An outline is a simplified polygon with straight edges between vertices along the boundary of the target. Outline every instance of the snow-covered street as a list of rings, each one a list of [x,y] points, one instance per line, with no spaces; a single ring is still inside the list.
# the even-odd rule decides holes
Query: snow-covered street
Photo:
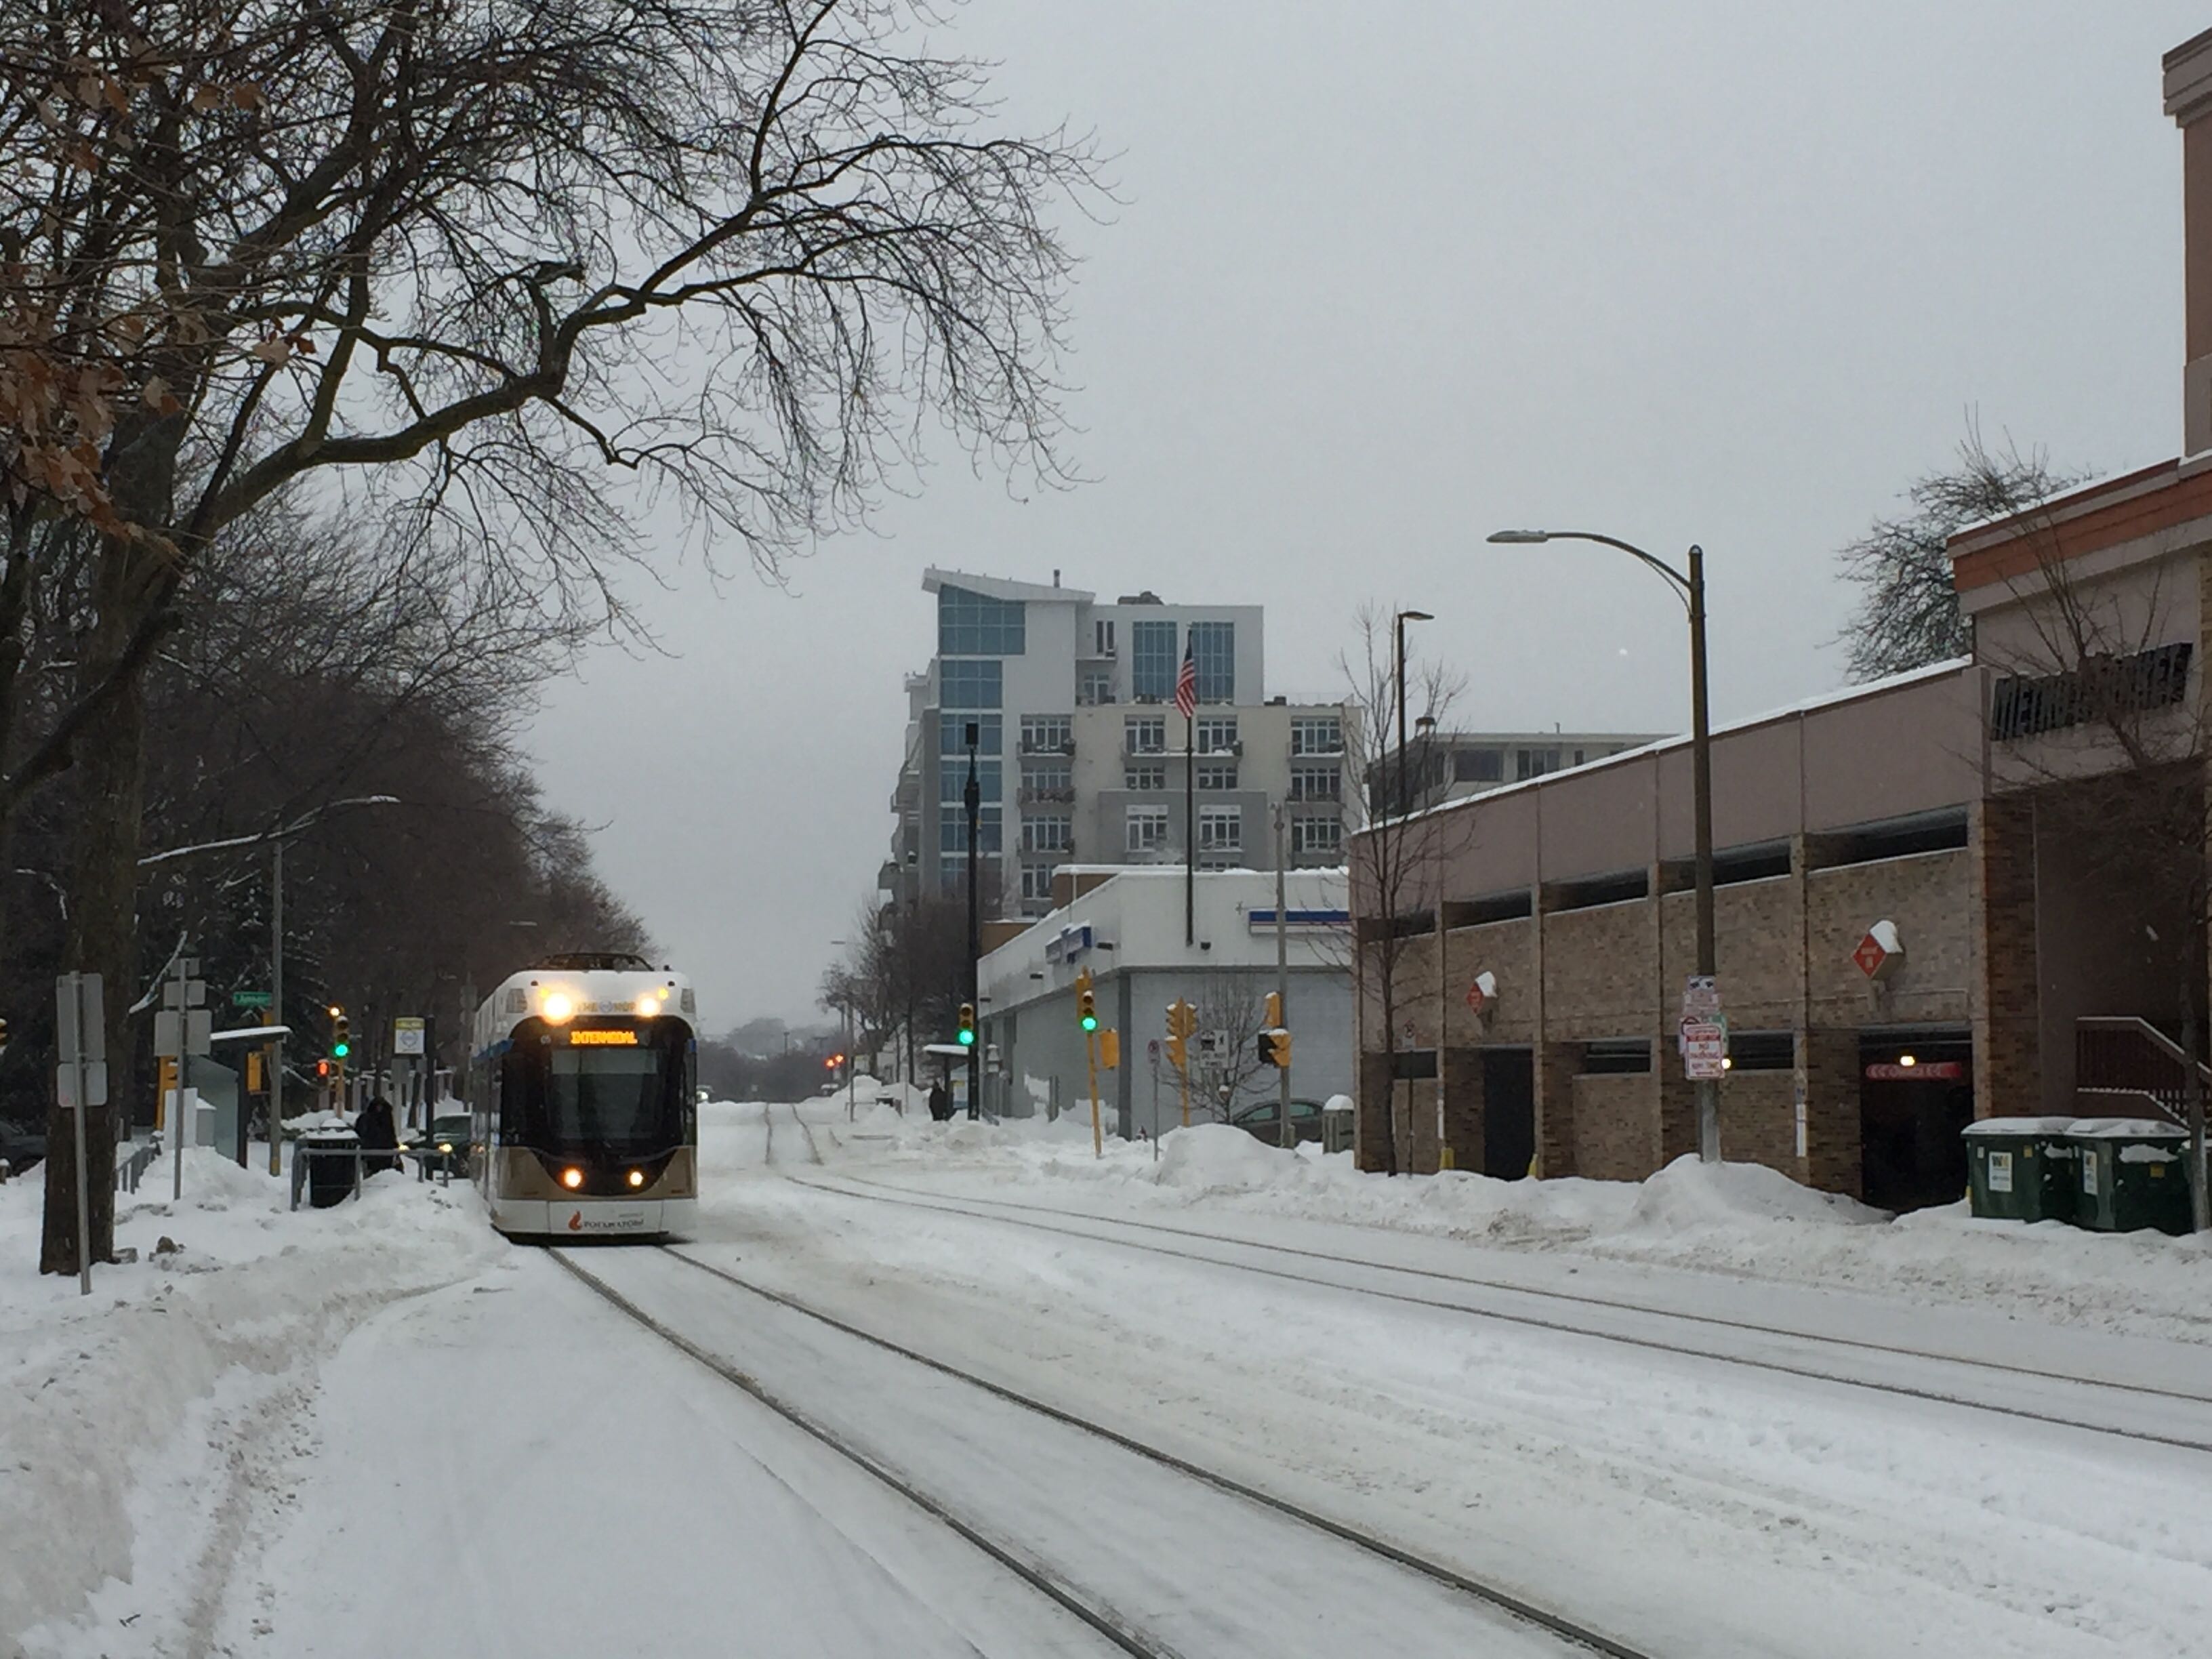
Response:
[[[1549,1653],[1579,1650],[1434,1576],[1457,1576],[1644,1655],[2212,1654],[2212,1260],[2194,1243],[1997,1227],[1940,1212],[1892,1224],[1747,1170],[1669,1171],[1642,1186],[1373,1178],[1212,1128],[1091,1157],[1088,1125],[932,1125],[830,1101],[705,1109],[700,1235],[677,1250],[511,1249],[479,1227],[472,1193],[382,1180],[361,1206],[289,1216],[255,1176],[208,1175],[201,1201],[129,1208],[120,1237],[173,1233],[181,1255],[102,1274],[105,1312],[12,1280],[0,1316],[25,1336],[0,1420],[0,1631],[33,1659],[180,1654],[1092,1654]],[[1150,1450],[1402,1553],[1411,1565],[1148,1457]],[[29,1212],[20,1188],[0,1188],[0,1227]]]

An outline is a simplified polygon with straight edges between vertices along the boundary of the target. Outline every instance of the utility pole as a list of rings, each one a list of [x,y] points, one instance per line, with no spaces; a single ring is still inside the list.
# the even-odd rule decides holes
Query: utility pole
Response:
[[[271,962],[271,1022],[281,1032],[286,1026],[283,990],[283,870],[284,842],[281,834],[275,842],[272,869],[270,955]],[[269,1091],[269,1171],[273,1176],[282,1173],[283,1079],[283,1040],[281,1035],[271,1037],[265,1062]]]
[[[980,789],[977,766],[980,722],[969,720],[964,731],[969,762],[963,795],[967,830],[968,964],[968,1000],[971,1006],[980,1006],[980,898],[979,887]],[[980,1118],[981,1042],[969,1044],[968,1066],[968,1115],[971,1121]]]
[[[1274,808],[1277,993],[1281,1023],[1287,1028],[1291,1019],[1287,1000],[1287,926],[1285,860],[1286,842],[1284,804],[1279,800]],[[1296,1141],[1291,1111],[1291,1073],[1289,1066],[1279,1066],[1279,1144],[1284,1150],[1295,1150]]]

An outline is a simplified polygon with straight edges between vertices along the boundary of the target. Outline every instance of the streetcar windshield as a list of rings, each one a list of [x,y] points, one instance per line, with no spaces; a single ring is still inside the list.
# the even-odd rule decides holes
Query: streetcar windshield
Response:
[[[544,1105],[550,1136],[557,1143],[591,1142],[617,1151],[651,1152],[667,1145],[668,1055],[658,1047],[628,1048],[550,1048]]]

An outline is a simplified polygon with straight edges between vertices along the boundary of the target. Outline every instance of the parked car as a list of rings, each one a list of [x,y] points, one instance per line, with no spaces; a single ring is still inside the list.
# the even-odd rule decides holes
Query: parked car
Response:
[[[465,1178],[469,1172],[471,1118],[466,1114],[435,1115],[427,1130],[403,1131],[402,1139],[426,1173]]]
[[[46,1138],[43,1132],[16,1123],[0,1121],[0,1161],[6,1161],[11,1173],[19,1175],[42,1161],[46,1153]]]
[[[1270,1100],[1239,1110],[1230,1119],[1233,1126],[1270,1145],[1281,1145],[1279,1102]],[[1295,1098],[1290,1103],[1293,1133],[1297,1142],[1320,1142],[1323,1138],[1322,1103],[1314,1100]]]

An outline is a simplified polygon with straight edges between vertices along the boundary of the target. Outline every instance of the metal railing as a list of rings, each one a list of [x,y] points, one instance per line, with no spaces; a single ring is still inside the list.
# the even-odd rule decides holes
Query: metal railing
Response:
[[[144,1172],[160,1152],[159,1141],[149,1140],[146,1142],[126,1142],[115,1148],[114,1187],[118,1192],[136,1193]]]
[[[2181,1046],[2153,1024],[2136,1016],[2081,1017],[2076,1018],[2075,1092],[2130,1099],[2148,1106],[2178,1124],[2185,1122],[2190,1060]],[[2195,1066],[2201,1086],[2212,1093],[2212,1068],[2200,1061]]]

